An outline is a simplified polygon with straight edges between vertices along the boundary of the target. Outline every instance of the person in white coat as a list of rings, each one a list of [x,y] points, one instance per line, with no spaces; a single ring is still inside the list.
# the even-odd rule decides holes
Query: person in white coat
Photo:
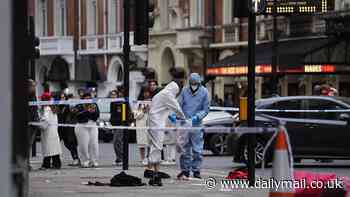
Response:
[[[43,108],[41,112],[41,116],[40,118],[43,123],[41,135],[41,142],[43,158],[43,163],[41,169],[49,169],[51,168],[56,169],[60,169],[61,167],[61,163],[60,154],[62,154],[61,145],[58,133],[58,125],[57,127],[58,121],[55,106],[43,106]],[[41,96],[41,100],[46,101],[51,100],[51,96],[49,93],[45,93]]]
[[[143,98],[144,100],[140,103],[138,104],[137,108],[134,113],[134,116],[136,120],[136,126],[139,127],[146,127],[148,118],[149,111],[151,99],[150,92],[146,89],[143,93]],[[136,135],[137,143],[139,147],[141,160],[143,165],[147,165],[149,163],[148,162],[145,156],[146,150],[145,152],[146,149],[149,145],[149,140],[147,135],[147,131],[143,129],[137,129],[136,131]]]
[[[178,118],[183,118],[184,120],[185,116],[176,98],[181,91],[179,85],[175,81],[171,81],[166,87],[153,97],[150,108],[149,117],[149,126],[151,128],[148,132],[150,140],[150,148],[148,156],[148,161],[153,170],[153,177],[150,179],[149,184],[155,186],[162,186],[161,178],[158,173],[159,171],[161,159],[161,152],[163,148],[164,130],[158,129],[151,129],[157,127],[162,128],[166,127],[166,124],[168,116],[171,112],[175,112]]]

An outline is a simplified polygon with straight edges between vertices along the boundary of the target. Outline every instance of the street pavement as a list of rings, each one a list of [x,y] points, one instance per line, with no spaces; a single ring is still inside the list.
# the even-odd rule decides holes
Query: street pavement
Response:
[[[268,190],[255,188],[243,189],[236,189],[232,191],[220,191],[220,186],[209,190],[205,183],[205,179],[209,177],[215,178],[219,180],[226,176],[230,170],[242,166],[242,164],[232,163],[232,157],[205,156],[203,166],[202,175],[204,179],[200,180],[193,179],[189,181],[179,181],[175,179],[179,169],[175,166],[162,166],[162,170],[170,174],[172,179],[163,179],[164,187],[153,187],[148,185],[139,187],[119,187],[97,186],[86,186],[88,181],[96,181],[109,183],[111,178],[122,171],[121,166],[113,166],[114,154],[112,144],[100,143],[100,166],[97,168],[89,168],[85,169],[81,168],[67,166],[71,160],[70,155],[64,147],[64,152],[62,156],[63,164],[63,168],[59,170],[39,170],[42,158],[40,154],[40,144],[37,145],[38,149],[38,155],[31,159],[31,164],[34,170],[30,172],[30,197],[76,197],[80,196],[89,197],[108,197],[123,196],[130,197],[137,196],[154,197],[158,196],[171,197],[186,196],[195,197],[218,196],[245,197],[261,197],[268,196]],[[328,172],[337,173],[338,176],[350,176],[350,161],[335,161],[334,163],[318,164],[311,160],[307,160],[301,165],[296,166],[297,169],[317,172]],[[130,160],[130,167],[126,173],[142,178],[144,183],[148,183],[148,180],[143,178],[143,167],[139,161],[137,146],[131,143],[129,150]],[[256,177],[269,177],[272,169],[260,170],[259,168],[256,172]]]

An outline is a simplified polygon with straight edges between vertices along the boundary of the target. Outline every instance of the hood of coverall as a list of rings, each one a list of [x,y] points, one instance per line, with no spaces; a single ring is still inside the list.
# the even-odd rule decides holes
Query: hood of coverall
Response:
[[[200,85],[201,83],[201,76],[197,73],[191,73],[189,79],[189,83],[192,84],[190,83],[195,83]]]
[[[173,81],[171,82],[166,86],[165,87],[163,90],[165,93],[165,90],[168,94],[169,93],[174,96],[174,98],[176,97],[180,90],[179,86],[174,82]]]
[[[201,85],[201,78],[199,74],[197,73],[191,73],[189,79],[189,86],[192,93],[193,94],[195,94],[200,87]]]

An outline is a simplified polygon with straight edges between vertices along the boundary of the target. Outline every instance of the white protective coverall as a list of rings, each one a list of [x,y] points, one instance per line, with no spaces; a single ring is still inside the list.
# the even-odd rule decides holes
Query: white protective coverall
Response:
[[[152,102],[150,107],[149,118],[149,127],[159,127],[163,128],[166,127],[166,123],[168,116],[171,112],[175,112],[179,118],[185,118],[185,116],[181,109],[176,97],[180,90],[178,85],[174,82],[170,82],[166,87],[153,97]],[[151,143],[150,144],[150,151],[148,156],[149,164],[159,164],[161,160],[161,151],[163,148],[164,130],[156,129],[150,129],[148,132]]]

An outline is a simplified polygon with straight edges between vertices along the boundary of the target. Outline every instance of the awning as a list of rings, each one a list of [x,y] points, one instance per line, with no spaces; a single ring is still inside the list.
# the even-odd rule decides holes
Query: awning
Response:
[[[300,39],[284,41],[279,41],[278,46],[278,66],[277,71],[282,72],[286,72],[288,67],[294,73],[298,73],[306,71],[323,71],[332,72],[334,71],[327,62],[322,63],[318,62],[315,66],[312,62],[305,62],[306,55],[312,53],[325,47],[332,46],[339,42],[338,40],[326,38],[314,38],[310,39]],[[248,50],[245,46],[237,55],[230,56],[214,64],[208,65],[207,75],[243,75],[247,73],[248,55]],[[257,74],[269,74],[272,70],[271,63],[272,65],[272,48],[273,42],[256,45],[256,68]],[[306,64],[307,68],[303,68]]]

